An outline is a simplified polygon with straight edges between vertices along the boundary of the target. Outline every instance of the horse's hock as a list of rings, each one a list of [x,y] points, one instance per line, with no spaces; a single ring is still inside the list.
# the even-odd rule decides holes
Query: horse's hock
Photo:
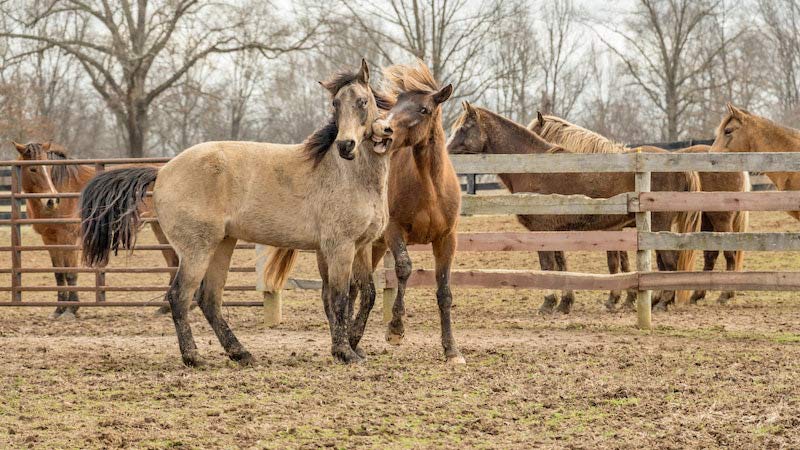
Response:
[[[620,231],[459,233],[458,249],[462,251],[638,251],[637,272],[609,275],[566,272],[474,269],[452,272],[452,282],[455,287],[534,289],[617,290],[632,288],[639,290],[638,326],[650,329],[648,291],[664,289],[753,290],[800,290],[800,272],[683,272],[661,273],[651,271],[649,256],[651,250],[703,250],[800,251],[800,233],[692,233],[650,232],[648,216],[653,211],[795,211],[800,203],[800,192],[648,192],[650,172],[706,171],[725,172],[753,171],[760,172],[800,172],[800,153],[756,153],[654,154],[635,154],[465,155],[451,157],[458,173],[529,173],[632,172],[637,174],[637,191],[605,199],[596,199],[583,196],[522,194],[464,195],[461,213],[479,214],[636,214],[638,228]],[[0,289],[10,294],[10,300],[0,302],[0,306],[64,306],[64,302],[24,300],[24,292],[94,292],[96,301],[81,301],[68,306],[144,307],[161,306],[166,302],[142,300],[107,301],[102,294],[109,292],[164,292],[167,285],[116,285],[105,282],[105,274],[170,273],[177,268],[162,266],[88,268],[84,267],[31,267],[25,265],[25,253],[37,251],[79,249],[78,245],[22,244],[22,227],[39,223],[62,224],[79,222],[78,218],[32,219],[25,217],[23,207],[25,200],[40,198],[45,194],[21,193],[20,174],[24,166],[43,162],[4,161],[0,170],[10,170],[10,191],[0,193],[0,199],[9,203],[8,218],[0,219],[0,225],[10,226],[9,243],[0,249],[10,254],[11,265],[0,269],[9,279]],[[281,294],[269,292],[260,280],[263,261],[257,258],[256,266],[231,267],[231,271],[255,274],[253,285],[226,285],[226,291],[260,291],[264,300],[224,302],[226,306],[260,306],[264,308],[266,325],[276,325],[282,320]],[[94,274],[93,286],[36,286],[26,283],[25,274],[46,274],[51,273]],[[64,160],[44,162],[51,165],[82,164],[106,167],[123,164],[157,164],[167,162],[166,158],[144,159]],[[378,288],[384,290],[384,309],[389,305],[396,282],[393,271],[385,265],[378,272]],[[408,287],[435,287],[434,274],[431,270],[414,269]],[[321,289],[319,280],[292,279],[287,284],[286,289]],[[163,251],[170,247],[162,244],[136,244],[136,252]],[[264,253],[253,244],[238,244],[237,250],[254,250],[259,256]],[[431,246],[410,246],[409,251],[428,251]],[[77,197],[78,193],[58,193],[58,198]]]

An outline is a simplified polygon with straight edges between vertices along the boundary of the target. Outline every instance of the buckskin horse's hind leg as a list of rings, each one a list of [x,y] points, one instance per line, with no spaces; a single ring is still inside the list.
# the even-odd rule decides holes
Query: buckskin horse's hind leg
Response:
[[[637,289],[628,289],[626,295],[626,299],[622,307],[623,310],[627,310],[634,311],[637,297]],[[622,272],[626,273],[630,271],[629,260],[627,251],[619,251],[620,267]]]
[[[228,273],[231,257],[236,244],[236,239],[227,238],[217,247],[197,295],[198,303],[204,315],[214,331],[220,343],[230,358],[243,366],[252,365],[254,361],[253,357],[238,340],[224,318],[222,316],[220,306],[222,300],[223,290]]]
[[[167,302],[169,302],[178,340],[180,350],[184,364],[191,367],[199,366],[201,362],[188,320],[189,305],[204,276],[209,264],[211,250],[196,249],[195,251],[187,252],[181,259],[177,273],[166,295]]]
[[[736,271],[736,251],[724,251],[723,254],[726,261],[726,271],[731,272]],[[725,304],[729,301],[735,298],[736,291],[730,290],[721,292],[719,297],[717,301],[721,304]]]
[[[179,263],[178,255],[171,249],[166,249],[161,251],[168,267],[177,267]],[[156,222],[152,222],[150,225],[155,236],[160,244],[170,244],[160,225]],[[156,312],[156,315],[165,315],[170,313],[170,309],[168,305],[160,307]],[[171,285],[175,276],[175,273],[170,273],[170,277],[169,281]]]
[[[439,309],[441,326],[441,336],[442,344],[447,362],[455,364],[464,364],[465,360],[457,348],[452,331],[451,317],[452,299],[452,294],[450,288],[450,271],[456,248],[456,237],[455,232],[453,232],[440,239],[433,242],[433,252],[435,259],[435,270],[437,286],[437,301]]]

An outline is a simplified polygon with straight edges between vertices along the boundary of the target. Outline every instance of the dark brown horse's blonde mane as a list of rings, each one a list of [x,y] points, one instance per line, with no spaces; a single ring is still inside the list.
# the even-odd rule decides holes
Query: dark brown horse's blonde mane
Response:
[[[556,116],[549,115],[545,115],[540,134],[546,141],[558,144],[576,153],[620,153],[630,151],[623,144],[613,141],[599,134],[569,122]]]
[[[398,64],[387,67],[383,70],[384,80],[384,89],[382,96],[391,103],[395,103],[399,95],[406,92],[420,92],[429,93],[438,91],[441,87],[434,77],[427,65],[421,60],[417,60],[415,65],[408,65]]]

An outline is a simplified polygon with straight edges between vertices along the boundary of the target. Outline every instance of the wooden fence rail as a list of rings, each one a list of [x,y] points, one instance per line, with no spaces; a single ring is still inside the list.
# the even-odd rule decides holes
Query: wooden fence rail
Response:
[[[523,251],[568,250],[604,251],[637,251],[637,272],[612,275],[500,270],[467,270],[453,272],[453,285],[467,287],[524,289],[638,289],[638,325],[643,328],[650,328],[650,290],[686,288],[722,289],[797,289],[800,285],[800,274],[775,272],[743,273],[652,273],[650,251],[657,249],[757,250],[761,251],[800,250],[800,233],[653,233],[650,228],[650,212],[669,211],[779,210],[786,211],[800,210],[800,192],[694,193],[650,192],[651,172],[702,171],[746,171],[773,172],[800,171],[800,153],[722,154],[670,154],[629,153],[625,154],[463,155],[451,157],[459,173],[576,173],[580,172],[635,173],[636,192],[600,199],[577,195],[549,195],[529,194],[464,196],[462,212],[469,214],[629,214],[637,230],[577,232],[465,233],[459,235],[459,251]],[[21,244],[20,226],[28,224],[76,222],[76,219],[24,219],[20,213],[20,203],[29,198],[42,198],[41,194],[24,194],[19,190],[19,169],[32,162],[8,161],[0,164],[11,169],[11,192],[0,197],[11,201],[11,218],[0,222],[11,226],[11,243],[0,250],[12,253],[12,267],[1,272],[11,274],[11,286],[0,290],[12,291],[12,301],[0,305],[51,304],[47,302],[21,302],[21,291],[49,291],[59,288],[22,286],[21,274],[44,273],[54,269],[21,267],[22,252],[46,250],[55,246]],[[105,285],[105,273],[169,272],[175,268],[140,268],[102,269],[70,268],[64,270],[93,273],[97,276],[95,287],[76,287],[72,289],[97,292],[97,302],[102,302],[105,291],[165,289],[165,286],[118,287]],[[167,162],[167,158],[150,158],[145,160],[126,159],[49,161],[53,165],[83,163],[102,168],[106,165]],[[384,293],[384,315],[394,297],[393,262],[387,258],[378,278]],[[428,270],[415,270],[408,286],[434,286],[434,274]],[[265,304],[272,302],[271,320],[280,320],[280,293],[267,293]],[[287,289],[320,289],[319,280],[291,280]],[[161,250],[167,246],[142,245],[139,250]],[[430,246],[409,246],[410,251],[428,251]],[[112,305],[141,305],[136,302],[111,302]],[[253,286],[229,286],[228,289],[245,290]],[[253,269],[235,268],[239,272]],[[241,248],[253,248],[249,243]]]

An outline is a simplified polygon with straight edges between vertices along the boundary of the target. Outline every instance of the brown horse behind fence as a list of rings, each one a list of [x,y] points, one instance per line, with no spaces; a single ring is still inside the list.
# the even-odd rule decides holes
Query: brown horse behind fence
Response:
[[[528,127],[549,141],[583,153],[617,153],[631,151],[622,144],[615,142],[603,136],[557,117],[539,115]],[[726,191],[739,192],[750,189],[749,178],[744,172],[703,172],[698,174],[702,190],[707,192]],[[701,231],[742,232],[746,231],[749,217],[748,212],[730,211],[701,213]],[[726,251],[724,253],[727,271],[741,271],[743,264],[743,251]],[[623,271],[627,271],[627,252],[608,252],[609,268],[613,274],[618,260]],[[719,251],[705,251],[704,256],[704,271],[713,270]],[[676,151],[684,153],[710,152],[710,146],[698,145]],[[735,297],[734,291],[723,291],[717,301],[723,303]],[[689,301],[695,303],[705,297],[706,290],[696,290]],[[650,146],[641,146],[638,150],[648,152],[659,152],[664,150]],[[679,291],[677,301],[683,303],[688,297],[688,291]],[[658,190],[656,177],[654,177],[654,189]],[[628,301],[632,299],[633,294],[629,290]]]
[[[41,194],[78,193],[96,174],[96,169],[91,166],[74,164],[62,165],[43,165],[27,165],[21,168],[21,188],[24,193]],[[26,210],[28,217],[32,219],[79,218],[78,198],[60,198],[55,196],[51,198],[33,199],[26,199]],[[78,245],[81,233],[79,223],[38,223],[33,225],[34,231],[40,235],[45,245]],[[66,160],[70,159],[63,148],[55,148],[50,142],[21,144],[14,142],[14,146],[19,153],[18,160],[39,161]],[[80,259],[78,250],[49,249],[53,267],[78,267]],[[57,286],[77,286],[78,274],[73,272],[54,272]],[[53,318],[70,318],[75,317],[78,307],[56,307]],[[58,291],[58,301],[68,302],[79,302],[78,291]],[[172,250],[162,250],[169,267],[177,266],[177,257]],[[151,223],[153,230],[161,245],[169,243],[157,223]]]
[[[455,125],[448,148],[451,153],[461,154],[508,153],[549,153],[572,152],[568,149],[549,143],[531,130],[486,109],[473,107],[465,102],[464,112]],[[545,194],[579,194],[594,198],[608,198],[618,194],[634,190],[634,176],[629,173],[547,173],[543,174],[499,174],[501,181],[512,192],[531,192]],[[518,215],[519,222],[531,231],[557,231],[618,230],[633,223],[633,214],[621,215]],[[669,231],[674,224],[680,232],[692,232],[700,229],[699,213],[670,213],[653,215],[653,229],[657,231]],[[673,174],[653,174],[653,183],[658,189],[668,191],[699,191],[699,182],[696,174],[688,172]],[[692,254],[672,251],[658,251],[659,266],[664,270],[686,270],[692,266]],[[562,252],[539,252],[542,270],[566,270],[566,261]],[[570,290],[562,295],[558,310],[569,313],[574,298]],[[551,312],[556,302],[555,292],[546,295],[541,311]],[[665,305],[673,301],[672,292],[667,290],[661,298]]]

